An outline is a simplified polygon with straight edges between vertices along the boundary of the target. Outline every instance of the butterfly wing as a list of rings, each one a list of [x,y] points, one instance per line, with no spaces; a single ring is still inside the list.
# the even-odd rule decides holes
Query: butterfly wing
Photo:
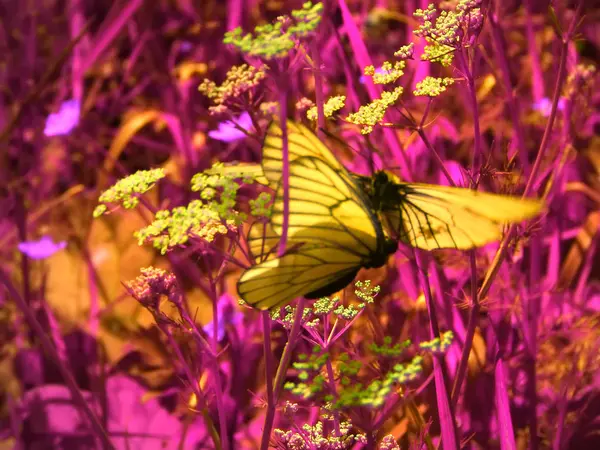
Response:
[[[445,248],[470,249],[498,240],[502,237],[502,223],[516,223],[534,217],[540,213],[543,207],[542,201],[530,199],[523,199],[460,188],[414,183],[394,183],[396,193],[382,203],[382,216],[388,227],[396,232],[400,240],[412,246],[427,250]]]
[[[246,270],[238,281],[238,293],[249,305],[262,309],[268,309],[282,306],[300,296],[311,298],[332,294],[349,284],[361,267],[378,267],[384,264],[392,248],[385,246],[381,226],[371,211],[362,193],[344,170],[338,170],[318,157],[309,156],[295,159],[290,165],[288,242],[295,246],[293,250],[280,257],[267,260]],[[272,225],[275,233],[281,236],[283,217],[283,188],[279,186],[274,203]]]
[[[345,170],[335,156],[313,132],[300,123],[296,123],[292,121],[287,121],[287,131],[289,162],[291,163],[298,158],[306,156],[312,156],[327,162],[330,166],[336,170]],[[268,126],[263,145],[262,166],[265,177],[269,180],[269,185],[275,190],[280,180],[282,171],[283,145],[282,130],[279,122],[274,121]]]

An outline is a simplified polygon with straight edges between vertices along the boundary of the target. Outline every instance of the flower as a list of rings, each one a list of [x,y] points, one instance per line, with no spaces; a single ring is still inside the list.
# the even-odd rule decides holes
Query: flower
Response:
[[[533,103],[533,109],[538,112],[544,117],[548,117],[550,114],[552,106],[552,102],[549,98],[545,97],[538,101]],[[557,110],[561,111],[564,110],[565,104],[565,99],[561,97],[558,102],[557,106]]]
[[[209,132],[207,135],[213,139],[229,143],[243,139],[248,135],[239,129],[238,126],[248,131],[252,126],[252,121],[248,112],[244,112],[236,121],[227,121],[220,123],[218,129]]]
[[[32,259],[39,260],[47,258],[66,247],[66,243],[64,240],[55,244],[49,236],[44,236],[37,241],[28,241],[19,243],[18,248],[22,253]]]
[[[227,325],[235,325],[241,322],[243,318],[243,314],[237,309],[231,296],[224,294],[219,298],[217,307],[218,311],[219,319],[217,331],[217,338],[220,342],[225,336],[225,330]],[[211,339],[212,339],[214,331],[214,321],[211,321],[202,328]]]
[[[374,69],[372,73],[369,74],[371,75],[365,74],[361,75],[359,79],[360,84],[365,84],[368,80],[369,77],[371,77],[376,74],[382,76],[388,75],[391,71],[392,70],[386,70],[381,67],[377,67],[379,68]]]
[[[49,137],[54,136],[60,136],[69,134],[77,125],[79,121],[81,109],[81,105],[79,99],[72,99],[63,102],[60,107],[59,111],[56,113],[52,113],[48,116],[44,130],[44,134]]]

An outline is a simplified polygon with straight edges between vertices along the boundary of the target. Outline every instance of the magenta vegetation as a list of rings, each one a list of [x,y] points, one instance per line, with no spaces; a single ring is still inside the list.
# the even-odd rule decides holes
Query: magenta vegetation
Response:
[[[321,3],[266,0],[94,0],[0,1],[0,409],[0,449],[118,449],[317,450],[600,449],[600,148],[599,9],[590,1],[391,1],[326,0]],[[399,179],[541,200],[544,209],[532,219],[501,226],[500,240],[478,248],[422,251],[401,243],[382,268],[361,270],[350,285],[335,295],[314,300],[300,299],[271,311],[256,311],[241,300],[236,286],[244,268],[299,249],[305,244],[272,233],[272,202],[298,208],[293,199],[273,200],[274,188],[286,192],[291,167],[285,159],[275,182],[260,167],[265,132],[274,120],[282,124],[282,155],[289,151],[285,118],[313,130],[347,170],[369,178],[384,169]]]

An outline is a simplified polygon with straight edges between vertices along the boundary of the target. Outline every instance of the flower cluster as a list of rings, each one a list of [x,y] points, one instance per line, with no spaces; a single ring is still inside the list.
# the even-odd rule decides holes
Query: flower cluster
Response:
[[[393,345],[392,344],[392,338],[389,336],[385,336],[382,345],[380,346],[375,343],[370,344],[370,349],[374,354],[389,358],[396,358],[400,356],[404,351],[411,343],[409,339],[401,343],[399,342]]]
[[[374,84],[389,84],[393,83],[404,74],[404,70],[406,66],[406,62],[401,60],[402,61],[397,61],[392,64],[390,61],[384,61],[380,69],[376,70],[373,66],[367,66],[364,70],[364,75],[372,77]]]
[[[308,400],[318,394],[324,394],[323,397],[326,402],[331,402],[334,409],[349,408],[359,406],[381,407],[397,385],[404,384],[418,377],[422,371],[423,356],[416,356],[406,364],[397,363],[379,379],[374,379],[366,384],[359,381],[359,373],[364,364],[358,359],[352,357],[347,353],[340,354],[336,361],[340,385],[338,389],[337,398],[330,394],[325,393],[328,379],[323,369],[330,357],[329,353],[321,353],[321,348],[316,346],[311,355],[300,354],[299,361],[292,365],[299,371],[298,382],[288,381],[284,387],[292,393]]]
[[[177,283],[175,275],[165,270],[153,267],[141,268],[141,275],[132,281],[125,283],[125,286],[128,291],[138,302],[152,313],[158,323],[175,324],[172,320],[160,310],[160,303],[163,298],[167,298],[177,306],[181,306],[182,299],[177,287]]]
[[[153,246],[165,254],[169,249],[186,243],[192,237],[208,242],[213,242],[217,235],[225,235],[234,230],[247,218],[245,214],[236,210],[237,195],[240,185],[236,180],[240,178],[240,174],[232,173],[218,173],[221,166],[217,165],[208,171],[194,175],[191,182],[191,190],[200,193],[200,199],[191,201],[186,207],[175,207],[171,211],[163,210],[156,213],[154,221],[148,226],[134,233],[140,244],[152,240]],[[265,207],[266,200],[261,197],[254,206],[262,211]],[[254,182],[253,175],[243,175],[243,182],[248,183]]]
[[[335,96],[329,98],[324,105],[324,113],[325,117],[330,117],[337,111],[342,109],[345,105],[346,96]],[[313,106],[309,108],[306,114],[308,119],[313,121],[317,120],[317,106]]]
[[[294,322],[296,308],[290,305],[286,305],[283,309],[283,316],[279,308],[272,310],[270,314],[272,319],[277,321],[283,326],[287,329],[291,329]],[[312,312],[312,308],[306,307],[308,308],[304,308],[303,313],[302,320],[305,321],[309,318]]]
[[[287,382],[285,388],[291,391],[293,394],[301,396],[306,399],[310,398],[316,394],[323,391],[324,386],[327,380],[325,376],[320,372],[330,357],[329,353],[320,353],[322,349],[318,346],[313,347],[313,353],[309,355],[305,354],[298,355],[298,361],[293,363],[293,367],[299,371],[298,375],[299,383]]]
[[[578,64],[569,75],[566,82],[565,93],[565,97],[570,97],[577,93],[579,93],[591,88],[593,79],[597,70],[594,65]]]
[[[393,366],[391,370],[384,374],[382,379],[374,379],[369,384],[365,385],[355,380],[359,369],[363,364],[359,361],[345,361],[341,358],[341,362],[338,366],[342,377],[340,382],[342,387],[339,393],[339,397],[335,404],[335,408],[347,408],[359,406],[370,406],[376,408],[383,406],[389,396],[394,390],[395,386],[404,384],[417,378],[421,373],[423,369],[422,364],[423,360],[423,356],[415,356],[411,361],[405,364],[398,363]]]
[[[394,56],[402,60],[411,59],[413,58],[415,44],[412,42],[402,47],[394,53]]]
[[[204,80],[197,89],[216,104],[208,109],[211,114],[218,114],[223,113],[231,109],[235,109],[239,108],[240,98],[243,94],[251,101],[254,96],[254,92],[262,82],[266,75],[266,68],[263,64],[257,67],[246,64],[231,67],[227,73],[225,81],[220,85],[208,79]]]
[[[301,99],[297,101],[295,106],[298,111],[304,111],[309,109],[315,106],[314,102],[306,97],[302,97]]]
[[[274,24],[261,25],[256,27],[253,34],[249,33],[244,35],[241,26],[226,33],[223,43],[234,45],[241,52],[249,56],[259,57],[268,60],[286,57],[299,40],[313,34],[320,22],[323,8],[322,2],[314,5],[310,2],[306,2],[300,10],[292,11],[291,16],[280,16]]]
[[[481,0],[459,0],[454,11],[438,11],[432,3],[425,10],[417,9],[413,15],[421,20],[420,26],[414,31],[415,35],[425,38],[428,44],[421,59],[427,61],[438,62],[445,66],[449,66],[453,59],[453,51],[465,45],[473,45],[483,25],[483,15],[480,9]]]
[[[425,96],[434,97],[439,95],[446,90],[446,88],[454,83],[454,79],[446,77],[442,78],[428,76],[416,84],[416,89],[412,92],[416,96]]]
[[[259,107],[260,111],[264,116],[269,117],[273,117],[278,115],[279,113],[279,103],[274,101],[269,101],[267,102],[262,102]]]
[[[454,333],[451,331],[446,331],[448,332],[442,333],[441,338],[436,338],[430,341],[426,341],[419,344],[419,346],[421,349],[430,351],[436,353],[444,353],[452,343],[454,338]]]
[[[93,215],[96,219],[108,210],[107,204],[114,203],[120,203],[124,208],[129,209],[135,208],[139,203],[139,196],[149,190],[161,179],[165,177],[164,169],[153,169],[151,170],[141,170],[127,177],[120,180],[114,185],[100,195],[99,200],[100,204],[94,210]]]
[[[339,303],[340,299],[336,296],[332,297],[323,297],[315,300],[313,304],[304,308],[303,313],[303,326],[314,329],[320,324],[323,317],[331,313],[335,316],[335,320],[342,320],[349,322],[355,319],[359,313],[363,311],[366,305],[372,303],[380,290],[379,286],[371,286],[370,279],[363,282],[358,281],[354,284],[357,288],[354,292],[360,303],[345,306]],[[292,306],[288,305],[283,308],[284,312],[283,319],[279,310],[275,310],[271,314],[272,319],[278,321],[286,328],[291,328],[294,318],[295,310]]]
[[[352,448],[355,443],[359,443],[366,444],[367,440],[365,434],[357,434],[351,433],[352,429],[352,425],[350,421],[344,421],[339,424],[339,435],[333,431],[326,433],[324,424],[321,420],[314,425],[305,424],[301,427],[297,427],[295,431],[286,431],[279,429],[274,430],[275,437],[281,445],[281,448],[292,450],[307,450],[311,449],[324,450],[343,450]]]
[[[368,134],[373,131],[373,127],[379,123],[383,118],[388,108],[395,103],[403,92],[403,87],[400,86],[391,91],[384,91],[379,98],[366,105],[361,106],[358,112],[350,114],[346,120],[351,123],[362,126],[361,133],[364,134]]]
[[[262,192],[254,199],[249,199],[250,212],[252,216],[260,218],[270,218],[272,214],[272,202],[273,198],[272,194],[266,192]]]
[[[163,210],[156,213],[155,218],[151,224],[134,233],[140,245],[148,241],[164,255],[171,248],[185,244],[192,237],[198,238],[211,243],[218,234],[225,234],[234,227],[234,223],[229,221],[224,224],[216,211],[206,206],[201,200],[193,200],[185,207],[175,207],[171,211]]]
[[[397,443],[393,436],[393,435],[390,434],[385,436],[382,440],[379,445],[378,450],[400,450],[400,446]]]

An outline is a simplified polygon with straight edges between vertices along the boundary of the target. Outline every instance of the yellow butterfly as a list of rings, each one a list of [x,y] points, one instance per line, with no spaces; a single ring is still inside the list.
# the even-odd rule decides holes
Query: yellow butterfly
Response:
[[[348,285],[361,267],[378,267],[384,264],[387,257],[396,248],[388,238],[387,233],[411,246],[427,250],[447,248],[470,249],[500,239],[502,235],[502,224],[522,221],[538,215],[544,206],[539,200],[517,198],[457,188],[417,183],[405,183],[389,172],[379,171],[370,178],[347,172],[330,150],[309,130],[303,125],[287,121],[290,170],[290,222],[288,246],[292,250],[280,258],[270,259],[248,269],[239,280],[238,291],[247,302],[262,309],[280,306],[301,295],[312,298],[328,295]],[[251,248],[259,255],[264,248],[272,248],[281,236],[282,208],[282,193],[280,185],[282,166],[282,130],[275,121],[269,127],[264,141],[262,166],[237,166],[235,170],[264,176],[266,184],[277,191],[272,222],[266,226],[265,233],[255,232],[250,235]],[[338,209],[327,203],[333,198],[345,200]],[[355,230],[356,225],[366,223],[367,229]],[[345,265],[337,260],[336,255],[345,258]]]
[[[326,148],[310,131],[301,125],[288,122],[288,135],[290,162],[289,184],[288,249],[284,255],[264,261],[247,269],[238,280],[238,292],[245,302],[260,309],[270,309],[285,305],[297,297],[317,298],[333,294],[348,285],[354,278],[361,267],[379,267],[385,264],[389,255],[397,249],[397,243],[387,238],[369,200],[365,195],[356,178],[352,177],[330,152],[328,158],[319,153],[319,146]],[[274,122],[268,129],[263,148],[263,172],[270,185],[276,185],[271,224],[274,235],[281,236],[283,223],[283,189],[281,185],[281,128]]]
[[[461,249],[471,249],[499,240],[502,236],[502,224],[517,223],[537,216],[543,210],[543,203],[537,199],[526,199],[471,190],[464,188],[417,183],[404,183],[394,173],[379,171],[369,177],[351,173],[370,200],[386,230],[401,241],[411,246],[427,250],[448,248]],[[313,133],[301,124],[288,122],[290,149],[290,161],[301,156],[311,155],[339,165],[335,156]],[[273,123],[267,134],[263,148],[265,161],[262,168],[256,165],[237,166],[237,170],[248,171],[257,175],[264,174],[268,185],[276,184],[281,168],[281,130],[278,124]]]

